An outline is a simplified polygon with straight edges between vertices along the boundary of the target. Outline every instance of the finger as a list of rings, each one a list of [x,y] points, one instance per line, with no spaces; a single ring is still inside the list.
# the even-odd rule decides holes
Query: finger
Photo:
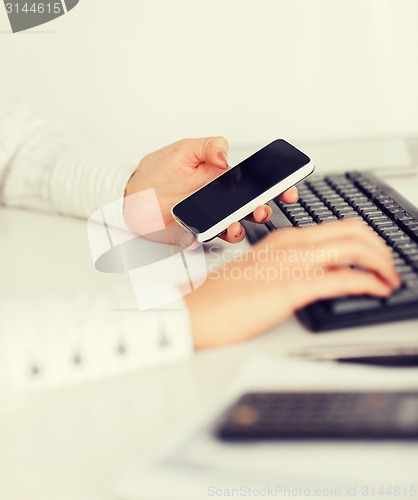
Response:
[[[314,245],[328,241],[335,241],[341,239],[345,240],[346,244],[350,245],[353,239],[360,239],[368,243],[371,247],[371,249],[384,255],[391,255],[390,249],[378,235],[368,227],[358,220],[349,219],[347,220],[342,220],[327,224],[319,224],[315,226],[305,228],[302,230],[295,231],[288,238],[292,238],[294,242]]]
[[[228,163],[227,156],[229,148],[227,140],[221,136],[211,137],[189,140],[191,141],[194,153],[199,163],[206,162],[216,166],[219,168],[224,170],[228,168]]]
[[[391,255],[374,252],[372,247],[367,242],[353,238],[349,245],[343,240],[328,242],[311,247],[305,254],[308,258],[306,260],[315,266],[319,266],[327,269],[353,265],[373,272],[383,281],[393,288],[401,285],[400,279],[396,271]]]
[[[322,299],[327,299],[335,297],[350,295],[370,295],[380,297],[386,297],[391,294],[392,290],[390,286],[380,280],[376,275],[359,270],[347,268],[326,272],[322,279],[308,280],[305,283],[305,296],[301,298],[297,307],[303,307],[312,302]]]
[[[257,207],[252,214],[246,217],[245,220],[247,220],[251,222],[261,223],[265,223],[269,221],[272,215],[272,210],[270,206],[266,205],[262,205],[262,206]]]
[[[287,190],[280,195],[279,198],[282,202],[289,204],[297,202],[299,198],[299,194],[297,189],[296,186],[293,186]]]
[[[220,238],[231,243],[237,243],[241,241],[245,238],[245,231],[243,227],[240,223],[236,222],[234,222],[228,227],[226,231],[225,231],[219,235]]]
[[[191,232],[187,231],[182,227],[174,221],[172,223],[167,225],[165,229],[149,233],[144,235],[143,237],[150,240],[170,245],[178,246],[182,248],[186,248],[191,249],[198,245],[199,243],[196,238]]]
[[[330,268],[334,260],[334,267],[344,265],[355,265],[371,270],[393,286],[400,286],[400,279],[395,269],[391,251],[382,240],[369,229],[357,221],[339,222],[332,224],[322,224],[312,228],[300,229],[293,228],[276,231],[271,234],[272,240],[279,242],[282,247],[299,248],[302,244],[306,249],[305,254],[313,265],[318,265],[313,261],[318,258],[320,264],[321,260],[324,267]]]

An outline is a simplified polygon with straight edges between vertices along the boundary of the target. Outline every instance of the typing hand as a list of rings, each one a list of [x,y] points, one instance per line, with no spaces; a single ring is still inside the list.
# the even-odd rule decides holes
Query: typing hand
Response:
[[[228,168],[227,156],[228,150],[228,143],[224,137],[210,137],[197,139],[185,139],[165,147],[144,157],[128,183],[126,191],[126,196],[154,187],[167,229],[179,227],[172,217],[171,210],[174,205],[204,185],[218,176]],[[234,243],[241,241],[245,236],[245,230],[239,222],[233,222],[221,236],[224,240]],[[125,203],[125,218],[128,225],[134,232],[138,223],[136,217],[140,217],[140,211],[136,210],[134,204]],[[260,223],[266,223],[272,215],[270,206],[264,205],[258,207],[248,219]],[[286,203],[292,203],[298,200],[297,188],[293,187],[281,195],[280,199]]]
[[[340,296],[369,294],[383,298],[390,295],[401,283],[395,269],[390,250],[380,238],[367,227],[355,220],[348,220],[306,228],[288,228],[275,231],[262,240],[241,258],[212,273],[203,285],[185,298],[191,318],[195,347],[211,347],[243,340],[267,330],[284,321],[297,310],[317,300]]]

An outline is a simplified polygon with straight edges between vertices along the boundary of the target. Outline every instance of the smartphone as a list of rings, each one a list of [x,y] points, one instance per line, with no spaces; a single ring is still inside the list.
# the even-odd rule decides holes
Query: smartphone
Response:
[[[203,243],[212,239],[225,230],[233,222],[238,221],[254,211],[259,205],[263,205],[279,195],[312,173],[315,167],[309,157],[283,139],[279,139],[274,141],[205,185],[177,204],[172,209],[173,218],[187,230],[193,233],[198,241]]]

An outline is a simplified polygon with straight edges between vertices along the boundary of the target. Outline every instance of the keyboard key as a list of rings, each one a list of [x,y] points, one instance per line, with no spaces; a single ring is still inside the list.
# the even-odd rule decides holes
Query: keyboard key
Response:
[[[362,216],[365,217],[370,214],[378,216],[379,215],[383,215],[383,213],[379,211],[376,210],[376,206],[373,205],[369,207],[364,207],[359,210],[361,211],[359,211]]]
[[[320,222],[326,218],[331,217],[334,219],[336,219],[336,217],[331,213],[312,213],[312,216],[316,222]]]
[[[385,219],[382,213],[377,211],[375,212],[371,212],[367,213],[364,217],[369,223],[371,223],[376,220],[385,220]]]
[[[302,206],[300,202],[290,203],[292,204],[286,204],[277,199],[273,201],[276,202],[274,203],[281,207],[285,208],[289,210],[293,208],[301,208],[301,206]],[[270,203],[272,203],[271,201],[269,204],[271,207]]]
[[[386,299],[386,303],[390,305],[398,305],[418,301],[418,288],[403,288],[396,292]]]
[[[299,227],[300,227],[316,226],[317,224],[317,222],[316,224],[312,218],[311,221],[307,222],[308,221],[298,221],[296,225]]]
[[[319,201],[319,198],[315,195],[311,193],[310,195],[306,196],[300,198],[301,202],[304,205],[318,201]]]
[[[346,208],[337,209],[336,208],[334,212],[337,217],[342,218],[346,215],[351,214],[355,214],[356,216],[359,214],[350,207],[346,207]]]
[[[397,228],[398,226],[392,221],[387,217],[385,218],[387,219],[379,219],[374,221],[374,225],[377,227],[386,228],[392,227]]]
[[[410,214],[406,212],[401,212],[403,213],[399,213],[396,217],[396,220],[400,222],[411,221],[415,219],[410,215]]]
[[[418,226],[410,226],[405,228],[407,233],[408,234],[409,234],[414,241],[418,242]]]
[[[322,202],[313,202],[315,203],[310,203],[306,205],[306,208],[309,210],[321,209],[325,209],[327,208],[325,204]]]
[[[283,211],[288,214],[295,215],[299,213],[306,213],[306,209],[301,206],[299,207],[285,207],[284,206]]]
[[[335,299],[331,301],[330,308],[333,314],[344,314],[354,312],[369,310],[378,308],[382,306],[382,300],[378,298],[366,296],[362,296],[358,297],[343,297]]]
[[[394,210],[388,215],[396,221],[398,220],[398,216],[404,213],[402,208],[397,209]]]
[[[361,217],[357,212],[353,211],[354,212],[349,212],[341,215],[341,218],[347,219],[350,218],[361,218]]]
[[[318,218],[318,223],[327,223],[336,221],[339,219],[335,216],[326,216],[328,217],[324,217]]]
[[[357,210],[360,210],[367,202],[368,204],[368,199],[364,197],[365,198],[358,198],[352,202],[352,206]]]
[[[293,226],[289,220],[285,215],[279,208],[276,203],[270,201],[269,205],[272,210],[272,216],[270,220],[267,224],[267,228],[271,230],[278,229],[284,227]],[[260,225],[259,223],[255,225]]]
[[[328,208],[324,206],[325,207],[318,207],[312,210],[310,210],[310,213],[313,215],[333,215],[332,211],[328,209]]]
[[[340,203],[335,203],[331,204],[333,206],[329,207],[333,209],[333,210],[337,210],[352,209],[352,207],[346,202],[342,202]]]
[[[408,261],[418,272],[418,255],[413,255],[408,257]]]
[[[418,228],[418,221],[414,220],[412,221],[405,221],[403,222],[403,226],[414,229],[417,228]]]
[[[401,275],[401,278],[403,282],[407,287],[408,288],[415,288],[418,284],[418,276],[415,272],[411,272],[409,273],[405,273]]]
[[[405,264],[403,265],[395,266],[396,270],[401,278],[402,280],[402,276],[405,275],[409,274],[413,270],[412,266],[406,265]]]
[[[408,257],[408,258],[413,256],[418,255],[418,246],[416,245],[411,248],[405,249],[401,252]]]
[[[313,221],[313,218],[306,213],[302,214],[294,215],[290,215],[289,217],[292,223],[296,225],[300,222],[306,221],[304,222],[309,222]]]
[[[416,248],[416,244],[409,239],[402,243],[397,242],[396,247],[398,249],[401,251],[408,251],[413,249]]]

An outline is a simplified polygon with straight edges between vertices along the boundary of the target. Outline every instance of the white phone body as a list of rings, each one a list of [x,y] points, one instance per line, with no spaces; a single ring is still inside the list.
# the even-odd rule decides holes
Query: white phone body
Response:
[[[267,203],[281,194],[285,191],[305,178],[313,172],[315,167],[312,161],[305,155],[308,162],[296,170],[282,180],[230,213],[219,221],[202,231],[190,226],[176,214],[176,208],[181,204],[198,193],[210,184],[239,166],[244,162],[232,167],[213,180],[203,186],[173,207],[171,212],[174,219],[189,232],[193,233],[197,240],[202,243],[206,242],[214,238],[227,229],[230,224],[234,222],[239,221],[250,214],[259,206]],[[214,203],[219,203],[219,200],[214,200]],[[251,156],[257,155],[258,152]]]

